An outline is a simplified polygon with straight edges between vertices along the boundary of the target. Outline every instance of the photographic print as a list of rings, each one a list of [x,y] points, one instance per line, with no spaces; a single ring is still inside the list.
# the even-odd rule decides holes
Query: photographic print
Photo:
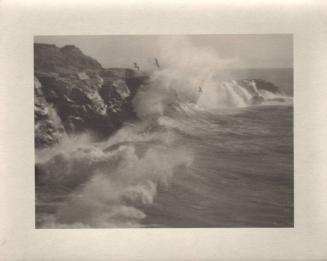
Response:
[[[35,228],[194,228],[293,227],[294,223],[293,109],[293,39],[291,34],[200,34],[196,35],[126,35],[34,36],[34,127],[35,149]]]

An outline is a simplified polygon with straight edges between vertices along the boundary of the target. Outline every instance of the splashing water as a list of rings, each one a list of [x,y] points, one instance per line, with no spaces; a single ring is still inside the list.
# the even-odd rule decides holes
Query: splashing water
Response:
[[[45,160],[37,162],[37,170],[43,174],[37,177],[39,188],[42,193],[38,193],[39,208],[46,207],[47,200],[53,205],[54,197],[63,196],[63,200],[59,199],[60,203],[56,208],[56,212],[43,215],[42,219],[38,221],[41,226],[54,227],[67,225],[76,226],[104,227],[123,226],[139,226],[135,222],[145,217],[144,213],[136,207],[139,205],[152,204],[159,184],[164,186],[169,184],[170,179],[178,172],[183,171],[192,164],[192,153],[183,148],[171,148],[172,138],[164,134],[153,134],[151,138],[136,134],[136,129],[129,128],[127,132],[124,128],[112,138],[115,144],[110,140],[97,144],[81,145],[70,149],[60,145],[56,148],[51,148],[51,155]],[[50,154],[46,149],[42,154]]]

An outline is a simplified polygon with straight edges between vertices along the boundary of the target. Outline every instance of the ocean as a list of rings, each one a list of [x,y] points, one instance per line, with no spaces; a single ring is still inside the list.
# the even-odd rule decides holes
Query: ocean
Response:
[[[66,137],[59,145],[36,152],[36,228],[111,228],[140,227],[145,228],[164,227],[168,228],[241,227],[292,227],[294,222],[293,116],[292,81],[292,69],[267,69],[262,70],[258,69],[237,74],[240,79],[258,78],[272,82],[282,90],[279,94],[263,90],[255,90],[265,99],[256,105],[251,102],[254,94],[231,79],[220,80],[221,75],[214,73],[180,79],[182,75],[172,76],[171,71],[157,72],[150,85],[139,90],[132,103],[140,120],[128,122],[112,136],[104,140],[93,140],[89,134]]]

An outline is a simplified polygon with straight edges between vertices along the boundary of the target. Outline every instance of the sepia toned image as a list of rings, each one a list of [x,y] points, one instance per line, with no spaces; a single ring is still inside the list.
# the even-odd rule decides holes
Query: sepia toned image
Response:
[[[291,34],[210,34],[204,35],[124,35],[72,36],[34,36],[34,123],[35,157],[35,228],[217,228],[294,227],[293,100],[293,38]]]

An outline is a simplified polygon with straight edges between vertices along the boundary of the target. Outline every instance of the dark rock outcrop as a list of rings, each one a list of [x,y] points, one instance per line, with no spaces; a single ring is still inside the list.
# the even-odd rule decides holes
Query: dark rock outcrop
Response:
[[[57,114],[57,113],[53,106],[49,104],[45,98],[41,85],[37,78],[35,78],[34,83],[34,90],[35,94],[34,107],[35,132],[35,143],[36,147],[40,147],[50,145],[54,143],[59,141],[60,138],[64,132],[64,129],[61,120]]]
[[[59,48],[54,45],[39,44],[35,44],[34,49],[35,51],[34,56],[35,80],[34,84],[35,100],[35,144],[36,148],[40,148],[51,145],[59,141],[62,135],[87,131],[94,133],[99,137],[107,136],[119,128],[125,120],[134,118],[135,114],[130,102],[140,86],[146,82],[147,76],[140,72],[137,72],[131,69],[123,69],[119,68],[111,69],[103,69],[101,65],[94,59],[84,55],[79,49],[73,46],[67,46]]]
[[[49,44],[34,44],[34,71],[66,73],[77,72],[82,71],[86,69],[93,69],[97,70],[102,68],[101,64],[94,59],[90,57],[83,54],[80,49],[72,45],[68,45],[61,48],[58,48],[57,46]]]

